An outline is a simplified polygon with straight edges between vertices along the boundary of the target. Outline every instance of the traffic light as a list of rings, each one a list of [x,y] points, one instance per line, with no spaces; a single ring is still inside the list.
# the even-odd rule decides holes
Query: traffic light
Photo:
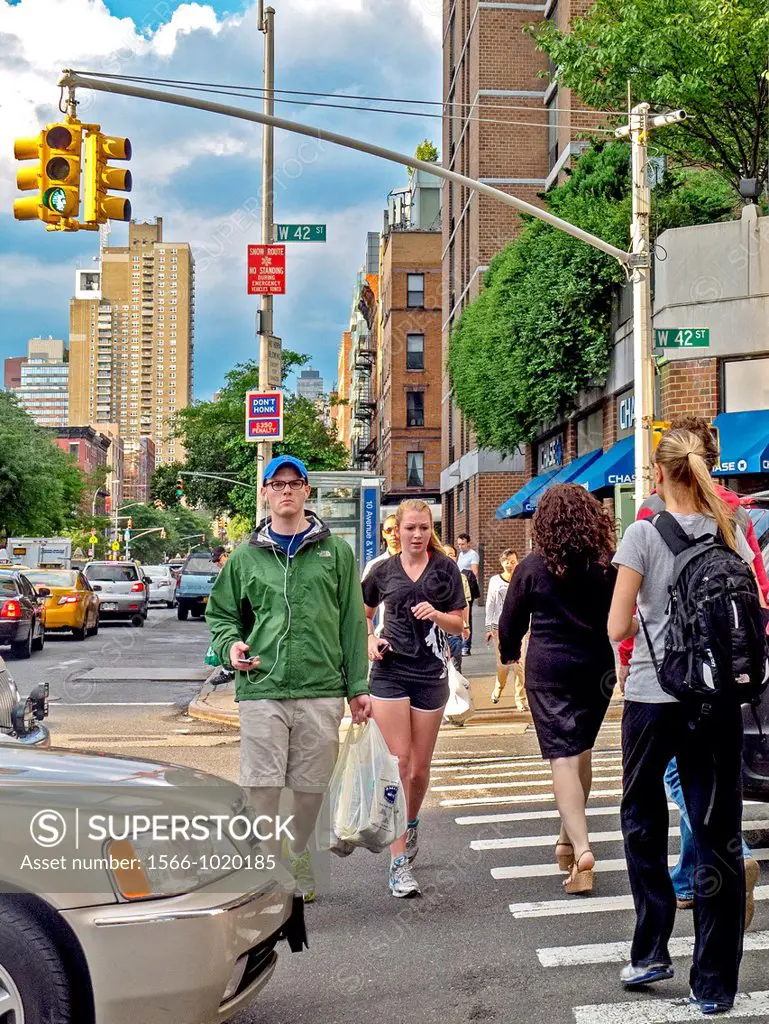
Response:
[[[131,205],[130,200],[108,194],[109,189],[126,192],[132,191],[132,176],[130,170],[108,166],[108,160],[130,160],[132,153],[131,142],[126,138],[106,136],[98,130],[91,130],[85,140],[84,203],[84,222],[101,225],[109,220],[129,221],[131,217]]]
[[[33,191],[35,195],[14,201],[14,217],[18,220],[40,219],[52,228],[76,231],[79,225],[68,223],[77,219],[80,203],[80,180],[83,125],[74,120],[48,125],[38,136],[15,139],[14,154],[16,159],[26,161],[33,160],[37,163],[21,167],[17,173],[17,186],[20,191]]]
[[[181,476],[176,479],[176,497],[179,498],[183,497],[184,493],[184,481]]]
[[[132,517],[128,517],[128,529],[132,529],[133,527],[133,521]]]
[[[653,424],[652,447],[652,451],[655,451],[661,439],[663,434],[671,428],[671,421],[654,421]]]

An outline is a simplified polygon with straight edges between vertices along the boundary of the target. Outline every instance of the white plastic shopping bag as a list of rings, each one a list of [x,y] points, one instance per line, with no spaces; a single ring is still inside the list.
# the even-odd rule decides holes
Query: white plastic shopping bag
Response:
[[[467,720],[473,716],[475,712],[473,701],[468,680],[457,670],[453,663],[449,661],[448,676],[450,694],[448,702],[444,711],[444,719],[450,723],[459,726],[463,726]]]
[[[391,754],[375,721],[370,719],[361,726],[350,726],[334,770],[319,818],[318,847],[345,856],[358,846],[379,853],[407,830],[406,802],[401,783],[397,757]]]

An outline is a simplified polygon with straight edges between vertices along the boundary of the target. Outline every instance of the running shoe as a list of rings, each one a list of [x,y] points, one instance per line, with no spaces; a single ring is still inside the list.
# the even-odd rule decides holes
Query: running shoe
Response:
[[[302,895],[304,903],[310,903],[315,901],[317,894],[310,853],[307,849],[299,855],[294,855],[285,839],[283,845],[283,853],[295,881],[297,890]]]
[[[389,888],[392,896],[398,898],[408,898],[421,896],[421,891],[411,871],[406,855],[401,855],[393,860],[390,867]]]
[[[496,705],[499,703],[502,693],[502,688],[498,681],[494,687],[491,696],[491,700],[492,704]]]
[[[658,964],[643,966],[636,966],[632,964],[627,964],[620,973],[620,980],[625,988],[631,988],[643,986],[674,978],[674,970],[671,964]]]
[[[678,910],[686,911],[687,910],[692,910],[694,906],[694,896],[676,896],[676,906]]]
[[[703,1015],[714,1015],[729,1012],[733,1007],[733,1002],[720,1002],[712,1000],[700,1000],[694,994],[690,992],[688,1003],[697,1007]]]
[[[760,865],[754,858],[750,857],[744,859],[746,898],[745,919],[745,930],[749,927],[753,920],[755,912],[755,895],[754,891],[760,877]]]
[[[409,864],[412,864],[416,858],[418,852],[419,842],[418,830],[419,824],[418,818],[414,825],[407,826],[406,841],[406,857]]]

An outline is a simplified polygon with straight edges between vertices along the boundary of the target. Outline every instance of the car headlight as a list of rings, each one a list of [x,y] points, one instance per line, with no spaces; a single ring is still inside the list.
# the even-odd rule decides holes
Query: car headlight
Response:
[[[126,899],[135,900],[151,897],[181,895],[215,882],[237,870],[239,860],[237,847],[226,834],[211,834],[206,839],[154,841],[150,831],[130,838],[109,841],[107,855],[110,861],[109,868],[118,892]]]

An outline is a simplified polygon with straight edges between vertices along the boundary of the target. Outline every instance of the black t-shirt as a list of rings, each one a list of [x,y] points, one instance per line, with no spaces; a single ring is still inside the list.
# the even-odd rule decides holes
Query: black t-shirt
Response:
[[[386,606],[382,637],[390,642],[392,649],[372,665],[372,678],[378,676],[412,681],[416,676],[433,680],[445,678],[447,670],[445,653],[446,639],[445,632],[429,620],[419,620],[411,612],[412,607],[426,600],[439,612],[452,612],[465,607],[466,603],[460,572],[452,560],[437,552],[432,554],[426,568],[416,582],[411,580],[402,565],[400,554],[377,564],[362,583],[364,601],[369,607]]]

